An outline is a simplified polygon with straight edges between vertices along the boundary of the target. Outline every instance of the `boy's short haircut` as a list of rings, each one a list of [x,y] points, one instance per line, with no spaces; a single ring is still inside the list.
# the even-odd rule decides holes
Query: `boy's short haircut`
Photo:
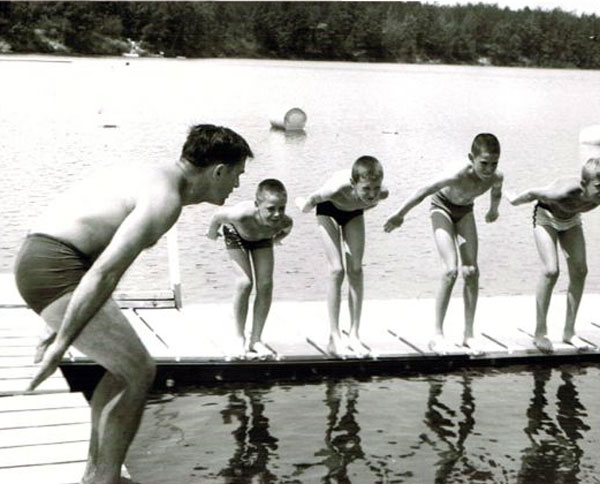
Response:
[[[281,194],[287,197],[287,191],[284,185],[279,179],[266,179],[260,182],[257,187],[255,196],[257,200],[262,200],[264,193],[268,193]]]
[[[199,124],[191,128],[182,149],[181,157],[200,168],[209,166],[213,164],[220,163],[227,165],[233,165],[248,158],[253,158],[253,154],[247,142],[238,134],[229,128],[217,126],[209,124]]]
[[[477,156],[483,152],[494,154],[500,154],[500,144],[496,136],[490,133],[481,133],[476,135],[472,143],[471,149],[471,153],[475,156]]]
[[[600,178],[600,157],[596,157],[594,158],[589,158],[584,164],[582,168],[581,175],[582,180],[586,182],[591,180],[595,178]]]
[[[382,179],[384,174],[383,168],[379,161],[374,156],[365,155],[360,157],[353,163],[351,177],[354,182],[358,182],[362,178],[370,180]]]

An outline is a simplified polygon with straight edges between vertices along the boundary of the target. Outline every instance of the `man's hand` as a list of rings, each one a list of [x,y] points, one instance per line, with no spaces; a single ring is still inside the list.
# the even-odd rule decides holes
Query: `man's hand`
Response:
[[[37,372],[32,379],[29,384],[26,391],[28,392],[32,391],[56,371],[62,359],[64,354],[68,348],[61,344],[57,343],[56,338],[51,344],[46,347],[41,364]]]
[[[397,228],[398,228],[403,224],[404,218],[403,216],[399,215],[395,215],[390,217],[389,217],[387,221],[385,222],[384,227],[385,232],[390,232]]]

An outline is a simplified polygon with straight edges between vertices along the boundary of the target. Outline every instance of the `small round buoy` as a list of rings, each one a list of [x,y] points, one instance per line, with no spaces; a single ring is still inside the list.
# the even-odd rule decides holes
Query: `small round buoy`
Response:
[[[288,131],[303,130],[306,124],[307,116],[305,112],[301,109],[297,107],[293,107],[285,112],[283,119],[275,116],[270,119],[271,127]]]

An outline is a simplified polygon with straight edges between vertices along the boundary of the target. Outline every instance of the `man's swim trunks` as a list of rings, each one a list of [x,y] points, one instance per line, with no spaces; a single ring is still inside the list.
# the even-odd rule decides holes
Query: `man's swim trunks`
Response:
[[[473,203],[466,205],[458,205],[451,202],[440,190],[432,195],[431,200],[430,211],[440,211],[448,215],[452,222],[455,223],[459,222],[464,216],[473,211]]]
[[[271,238],[252,241],[242,238],[233,225],[229,224],[225,224],[223,227],[223,232],[226,248],[231,249],[247,250],[249,251],[257,249],[273,247],[273,242]]]
[[[323,215],[332,217],[341,227],[345,226],[348,222],[358,216],[362,215],[365,211],[363,209],[359,209],[350,211],[345,211],[338,208],[330,201],[327,201],[316,204],[316,215]]]
[[[14,270],[17,287],[22,297],[33,310],[38,314],[51,303],[64,295],[74,290],[83,276],[91,267],[93,260],[69,243],[65,242],[44,234],[28,234],[17,256]]]
[[[534,207],[533,216],[533,226],[536,227],[537,225],[550,227],[559,232],[566,231],[574,227],[581,225],[581,217],[579,212],[568,218],[562,218],[558,217],[552,212],[551,207],[539,201]]]

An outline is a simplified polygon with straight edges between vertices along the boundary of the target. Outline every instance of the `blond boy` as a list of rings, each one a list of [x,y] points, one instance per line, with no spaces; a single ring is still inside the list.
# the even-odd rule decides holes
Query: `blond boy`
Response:
[[[388,197],[388,190],[382,186],[384,172],[380,162],[372,156],[362,156],[354,162],[351,170],[345,170],[334,173],[319,189],[306,198],[298,197],[295,202],[301,210],[306,213],[316,208],[317,221],[329,268],[328,287],[327,291],[330,328],[328,351],[335,356],[367,356],[368,348],[360,341],[359,331],[363,297],[363,277],[362,264],[365,242],[364,210],[375,207],[379,201]],[[339,317],[341,301],[341,288],[345,274],[348,276],[349,289],[350,330],[348,339],[343,337],[339,324]]]
[[[600,205],[600,157],[588,159],[582,168],[580,177],[569,177],[559,178],[546,187],[532,188],[516,196],[509,196],[509,201],[513,206],[536,201],[533,213],[533,226],[536,245],[543,266],[536,292],[536,326],[533,343],[543,352],[553,352],[553,344],[547,336],[547,315],[553,289],[558,278],[559,272],[557,247],[559,243],[567,261],[569,281],[567,296],[567,310],[562,340],[580,350],[589,349],[590,345],[575,334],[575,322],[584,287],[587,269],[585,241],[580,214],[592,210]]]
[[[407,213],[427,197],[432,195],[430,213],[435,242],[443,265],[441,284],[436,297],[436,309],[435,334],[429,345],[431,350],[445,355],[453,346],[444,338],[443,324],[452,290],[458,275],[458,253],[460,257],[461,269],[464,280],[464,294],[465,327],[462,344],[476,354],[482,353],[481,346],[474,337],[474,319],[478,295],[479,270],[477,261],[478,239],[473,211],[474,200],[491,189],[491,201],[489,210],[486,216],[486,222],[490,223],[498,219],[498,208],[501,198],[501,191],[503,176],[497,169],[500,153],[500,144],[493,134],[481,133],[474,138],[468,158],[469,162],[457,171],[423,187],[405,201],[398,211],[387,220],[384,226],[384,231],[389,232],[401,226]]]
[[[278,243],[292,231],[293,221],[285,212],[287,201],[287,193],[283,183],[275,179],[266,179],[259,183],[254,201],[245,201],[230,207],[225,207],[217,211],[211,221],[207,236],[213,240],[217,239],[221,226],[227,251],[232,261],[237,275],[234,296],[234,316],[236,324],[236,336],[231,357],[266,357],[273,354],[262,341],[262,333],[270,308],[272,300],[274,260],[273,245]],[[253,321],[249,340],[244,336],[250,295],[254,285],[256,285],[256,294],[253,311]]]

